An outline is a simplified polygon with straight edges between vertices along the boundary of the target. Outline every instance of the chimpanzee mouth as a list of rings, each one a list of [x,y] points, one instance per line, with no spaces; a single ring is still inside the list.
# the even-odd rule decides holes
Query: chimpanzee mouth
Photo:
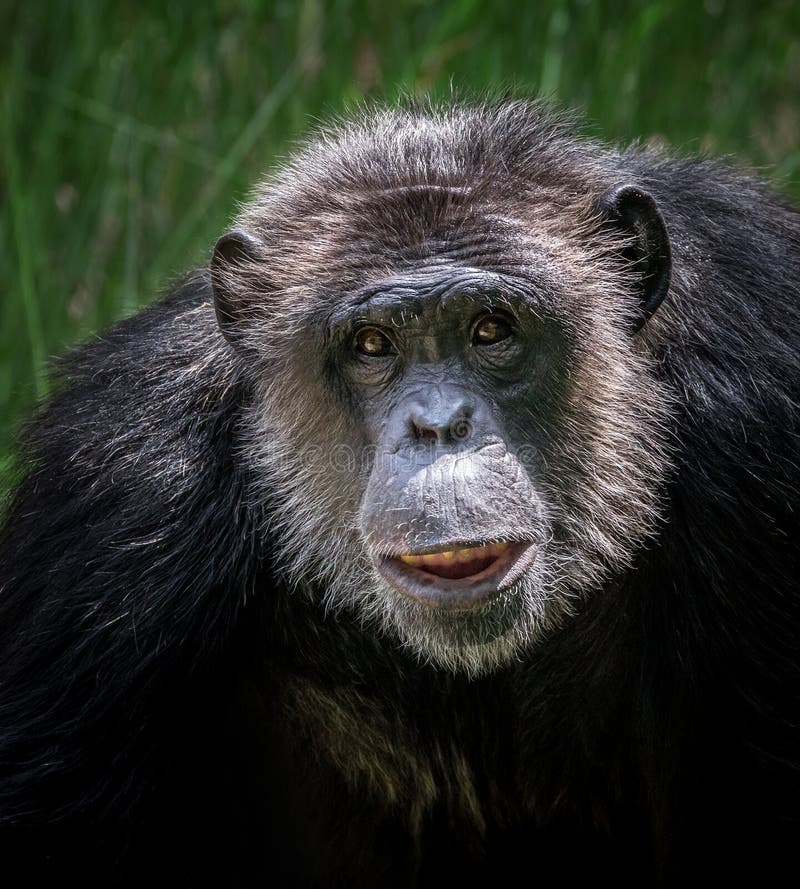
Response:
[[[512,585],[532,563],[536,553],[536,547],[530,542],[506,540],[487,544],[466,543],[452,544],[420,552],[380,557],[376,562],[379,572],[400,592],[427,605],[454,610],[470,609],[480,605]]]

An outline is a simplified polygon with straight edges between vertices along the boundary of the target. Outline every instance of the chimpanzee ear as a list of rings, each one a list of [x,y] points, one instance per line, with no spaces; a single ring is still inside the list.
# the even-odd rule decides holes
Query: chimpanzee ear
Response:
[[[232,344],[237,345],[240,338],[239,329],[245,307],[242,296],[236,289],[234,273],[237,269],[257,261],[260,245],[256,239],[242,230],[233,230],[220,237],[215,246],[210,268],[216,316],[222,333]]]
[[[610,225],[629,236],[630,241],[623,250],[623,255],[632,265],[637,276],[636,286],[639,299],[639,311],[632,325],[632,333],[638,331],[654,313],[666,295],[669,287],[671,270],[671,250],[665,225],[654,200],[647,192],[630,183],[611,188],[600,200],[600,209]]]

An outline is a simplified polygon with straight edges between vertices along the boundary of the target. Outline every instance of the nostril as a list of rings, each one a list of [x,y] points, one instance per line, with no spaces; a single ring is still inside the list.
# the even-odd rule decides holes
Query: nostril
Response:
[[[451,445],[466,441],[472,437],[474,432],[473,407],[466,399],[453,399],[443,403],[414,406],[408,416],[409,430],[414,440],[423,443],[438,443],[444,445]]]
[[[439,437],[436,429],[432,427],[421,426],[415,423],[414,426],[416,438],[421,441],[429,441],[433,442],[438,441]]]
[[[440,425],[433,423],[425,423],[412,418],[412,428],[415,439],[421,442],[453,443],[467,440],[472,436],[473,426],[469,419],[463,417],[450,423]]]
[[[463,417],[454,421],[449,428],[449,438],[454,442],[465,441],[472,436],[473,428],[471,421],[467,417]]]

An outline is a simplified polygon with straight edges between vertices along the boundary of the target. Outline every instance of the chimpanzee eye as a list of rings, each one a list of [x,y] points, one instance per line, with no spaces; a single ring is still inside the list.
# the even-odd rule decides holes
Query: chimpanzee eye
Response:
[[[508,320],[504,316],[496,314],[488,314],[480,318],[474,326],[472,330],[472,344],[477,346],[486,345],[491,345],[501,341],[511,336],[512,332],[511,326]]]
[[[360,354],[370,357],[382,357],[395,354],[394,346],[387,336],[380,329],[373,327],[363,327],[356,333],[355,340],[355,347]]]

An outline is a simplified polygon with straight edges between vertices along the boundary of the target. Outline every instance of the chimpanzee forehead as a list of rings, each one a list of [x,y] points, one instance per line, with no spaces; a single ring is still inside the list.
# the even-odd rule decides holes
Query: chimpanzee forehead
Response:
[[[370,285],[343,299],[329,316],[329,323],[336,325],[366,316],[390,318],[394,315],[424,315],[445,313],[450,309],[457,311],[461,305],[485,305],[512,304],[522,307],[528,305],[534,310],[537,306],[537,292],[532,282],[489,270],[471,267],[430,266],[394,275]]]

